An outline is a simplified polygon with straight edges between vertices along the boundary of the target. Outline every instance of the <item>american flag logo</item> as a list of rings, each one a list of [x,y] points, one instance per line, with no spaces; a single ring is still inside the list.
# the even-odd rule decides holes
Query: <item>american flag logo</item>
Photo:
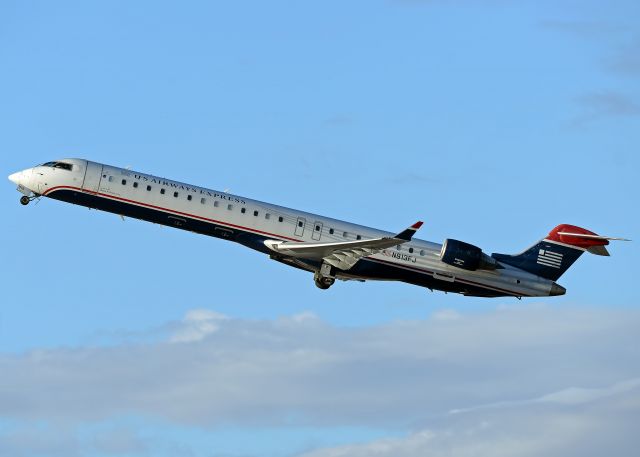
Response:
[[[537,259],[537,263],[543,265],[554,268],[560,268],[562,262],[563,254],[554,252],[548,250],[540,249]]]

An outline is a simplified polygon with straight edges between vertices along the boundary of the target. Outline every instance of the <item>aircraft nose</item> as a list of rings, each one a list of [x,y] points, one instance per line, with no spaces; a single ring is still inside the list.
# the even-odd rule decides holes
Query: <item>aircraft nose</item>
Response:
[[[17,185],[19,185],[23,172],[17,172],[8,176],[8,179]]]

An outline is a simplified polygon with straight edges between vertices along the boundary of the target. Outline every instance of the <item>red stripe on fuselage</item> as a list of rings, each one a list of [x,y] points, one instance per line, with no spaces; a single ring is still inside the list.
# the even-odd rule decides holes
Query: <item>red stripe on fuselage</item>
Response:
[[[141,202],[103,193],[86,191],[76,187],[68,186],[56,186],[46,191],[43,195],[47,196],[53,191],[61,189],[67,189],[76,190],[85,193],[107,198],[121,201],[162,211],[185,216],[219,224],[265,235],[273,236],[279,238],[297,242],[301,242],[299,240],[276,234],[238,225],[223,221],[212,219],[206,217],[162,207]]]
[[[103,193],[88,191],[72,186],[56,186],[44,192],[43,195],[47,196],[56,190],[67,189],[102,197],[110,199],[117,200],[136,205],[150,208],[174,214],[177,214],[223,225],[265,235],[273,236],[280,239],[298,242],[302,242],[301,240],[290,238],[285,236],[259,230],[226,222],[162,207]],[[490,286],[465,279],[455,278],[454,281],[504,293],[514,296],[527,296],[525,294]],[[434,272],[424,269],[373,258],[367,256],[366,259],[372,261],[390,265],[396,267],[415,271],[424,274],[433,275]]]

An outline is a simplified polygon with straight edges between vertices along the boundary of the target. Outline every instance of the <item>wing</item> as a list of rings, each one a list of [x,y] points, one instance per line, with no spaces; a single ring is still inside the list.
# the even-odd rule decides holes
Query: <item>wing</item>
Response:
[[[415,232],[422,226],[423,222],[417,222],[411,226],[393,237],[386,237],[355,241],[328,243],[308,243],[284,242],[277,240],[265,240],[265,245],[274,251],[286,256],[303,258],[323,261],[342,270],[349,270],[362,258],[375,254],[386,248],[392,247],[410,241]]]

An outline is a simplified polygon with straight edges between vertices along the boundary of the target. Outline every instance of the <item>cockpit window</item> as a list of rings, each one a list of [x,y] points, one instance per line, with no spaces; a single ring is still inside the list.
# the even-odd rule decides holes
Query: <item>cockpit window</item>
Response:
[[[63,162],[47,162],[41,165],[41,166],[45,167],[49,167],[62,169],[70,171],[72,170],[72,164],[67,163]]]

